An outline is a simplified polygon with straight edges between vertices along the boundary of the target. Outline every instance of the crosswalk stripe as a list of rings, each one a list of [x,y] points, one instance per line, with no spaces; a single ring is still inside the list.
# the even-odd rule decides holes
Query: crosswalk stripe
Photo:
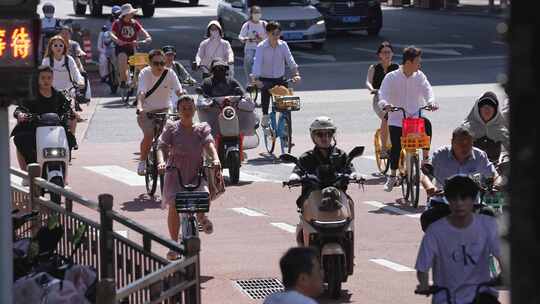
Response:
[[[296,227],[292,225],[285,223],[281,222],[277,222],[275,223],[271,223],[271,225],[287,232],[291,233],[295,233],[296,231]]]
[[[144,176],[140,176],[135,172],[129,170],[120,166],[114,165],[107,165],[103,166],[87,166],[83,167],[83,168],[102,175],[122,183],[126,184],[130,186],[144,186],[146,185]]]
[[[252,209],[244,207],[238,207],[230,209],[233,210],[233,211],[247,216],[254,217],[263,217],[268,216],[262,213]]]
[[[412,213],[398,208],[393,206],[389,206],[383,203],[376,201],[364,201],[364,204],[370,205],[375,207],[381,209],[397,214],[402,215],[413,218],[419,218],[421,215],[421,213]]]
[[[411,272],[415,271],[415,270],[409,267],[396,263],[390,261],[385,259],[370,259],[370,261],[380,265],[391,269],[398,272]]]

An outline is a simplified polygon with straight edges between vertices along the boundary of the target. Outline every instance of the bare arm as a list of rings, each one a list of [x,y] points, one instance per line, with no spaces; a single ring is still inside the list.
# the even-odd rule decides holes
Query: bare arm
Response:
[[[217,150],[213,142],[210,142],[204,146],[205,153],[212,159],[214,165],[220,165],[219,156],[217,152]]]
[[[366,79],[366,86],[369,91],[372,92],[376,90],[373,86],[372,84],[374,75],[374,69],[373,65],[371,65],[368,70],[367,76]]]

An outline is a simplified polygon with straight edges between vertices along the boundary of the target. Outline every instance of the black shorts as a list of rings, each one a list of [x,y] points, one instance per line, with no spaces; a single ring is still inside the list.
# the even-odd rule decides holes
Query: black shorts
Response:
[[[130,45],[120,46],[117,45],[115,48],[116,53],[117,57],[120,53],[125,53],[128,57],[134,55],[134,50],[133,46]]]

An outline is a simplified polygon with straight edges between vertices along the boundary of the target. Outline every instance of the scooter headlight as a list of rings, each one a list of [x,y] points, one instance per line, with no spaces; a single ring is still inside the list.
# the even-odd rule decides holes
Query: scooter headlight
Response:
[[[43,157],[46,158],[62,158],[66,156],[66,149],[64,148],[45,148],[43,151]]]
[[[234,108],[229,106],[224,108],[222,114],[223,112],[223,117],[227,120],[231,120],[236,116],[236,112]]]

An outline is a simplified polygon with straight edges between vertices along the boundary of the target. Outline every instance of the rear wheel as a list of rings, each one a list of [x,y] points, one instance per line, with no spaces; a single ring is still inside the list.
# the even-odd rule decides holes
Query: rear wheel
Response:
[[[102,12],[103,8],[102,4],[95,3],[99,1],[97,0],[89,0],[88,3],[91,15],[95,17],[99,17],[102,16]]]
[[[381,153],[383,149],[382,145],[382,141],[380,129],[378,129],[375,134],[374,138],[375,156],[378,169],[381,174],[386,174],[389,168],[389,159],[387,158],[381,158]]]
[[[75,15],[80,16],[84,15],[86,12],[86,5],[82,4],[79,3],[78,0],[72,0],[73,6],[74,11]]]
[[[148,195],[153,196],[156,192],[158,180],[157,163],[157,152],[152,146],[151,150],[146,159],[146,167],[145,180],[146,188]]]
[[[281,114],[282,116],[283,122],[283,126],[282,132],[280,138],[281,148],[281,152],[282,154],[287,153],[291,153],[292,147],[292,123],[290,113],[286,112],[285,112]]]
[[[238,184],[240,175],[240,168],[241,164],[239,152],[232,152],[234,153],[230,153],[227,161],[228,163],[228,167],[230,180],[232,184]]]
[[[328,282],[328,295],[333,299],[339,299],[341,296],[341,291],[342,279],[344,275],[344,269],[342,261],[343,257],[339,255],[333,255],[324,257],[325,262],[324,264],[324,268],[327,284]]]
[[[413,205],[414,209],[418,207],[420,190],[420,162],[419,157],[416,155],[411,157],[411,166],[410,187],[411,187],[410,192],[410,196],[411,196],[410,200]]]
[[[64,182],[63,178],[59,176],[54,176],[56,177],[51,178],[50,182],[60,187],[64,188]],[[51,201],[60,205],[61,203],[61,195],[56,193],[51,192],[50,195],[50,199]]]
[[[153,16],[155,12],[155,5],[150,3],[143,3],[142,6],[143,16],[148,18]]]

